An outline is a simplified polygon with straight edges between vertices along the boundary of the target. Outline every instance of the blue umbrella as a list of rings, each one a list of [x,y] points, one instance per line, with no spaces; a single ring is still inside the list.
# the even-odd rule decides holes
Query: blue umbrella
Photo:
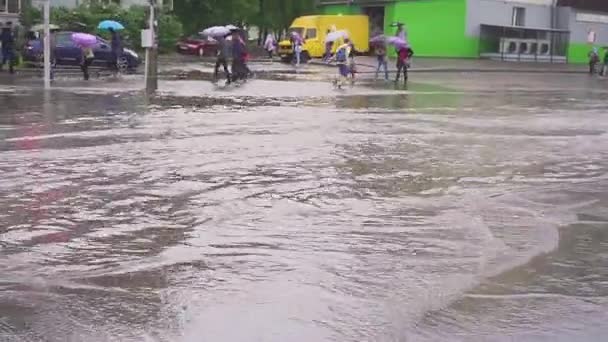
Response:
[[[105,30],[113,29],[114,30],[123,30],[124,28],[124,26],[118,22],[111,20],[103,20],[105,21],[101,21],[98,26],[98,29]]]

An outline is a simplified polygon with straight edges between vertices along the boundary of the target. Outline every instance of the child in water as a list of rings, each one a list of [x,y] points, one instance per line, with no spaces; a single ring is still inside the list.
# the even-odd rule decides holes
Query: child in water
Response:
[[[339,89],[345,83],[351,71],[349,67],[349,58],[352,50],[352,46],[348,38],[346,38],[341,46],[338,47],[335,54],[331,59],[335,60],[338,67],[339,74],[338,79],[333,82]]]

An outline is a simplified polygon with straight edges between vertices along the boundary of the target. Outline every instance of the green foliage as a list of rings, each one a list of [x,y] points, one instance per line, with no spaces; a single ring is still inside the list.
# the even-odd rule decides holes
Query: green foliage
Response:
[[[204,1],[198,0],[174,0],[174,12],[183,24],[185,33],[193,33],[210,26],[232,24],[251,24],[275,31],[279,31],[289,26],[294,18],[301,15],[314,13],[315,5],[315,0],[208,0]]]
[[[74,8],[65,8],[63,7],[53,8],[51,12],[51,23],[58,25],[63,29],[68,30],[76,30],[91,33],[98,34],[107,38],[110,34],[106,31],[101,31],[97,30],[97,26],[100,21],[107,20],[114,20],[120,22],[125,26],[125,30],[121,32],[123,38],[127,44],[136,49],[140,49],[140,31],[147,27],[147,7],[136,6],[126,9],[114,4],[109,5],[92,5],[88,6],[84,5]],[[177,39],[181,37],[183,33],[181,24],[173,14],[162,13],[158,19],[159,27],[159,46],[162,52],[172,49]],[[85,26],[77,25],[79,23]]]
[[[181,23],[176,16],[172,15],[161,15],[158,21],[159,29],[159,47],[161,52],[168,52],[174,50],[176,41],[183,35],[183,27]]]
[[[21,7],[19,22],[24,28],[28,29],[35,24],[35,22],[41,18],[41,13],[39,9],[33,6],[31,0],[22,0]]]

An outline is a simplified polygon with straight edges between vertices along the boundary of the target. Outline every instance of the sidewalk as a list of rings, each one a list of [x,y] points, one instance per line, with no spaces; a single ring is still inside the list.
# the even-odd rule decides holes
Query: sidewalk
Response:
[[[430,58],[419,58],[413,57],[412,66],[409,70],[411,72],[503,72],[526,73],[546,73],[573,74],[588,73],[587,65],[565,64],[560,64],[525,62],[507,62],[490,60],[470,59],[452,59]],[[358,73],[368,74],[375,73],[376,67],[376,58],[368,56],[360,56],[355,58]],[[389,60],[389,73],[396,73],[395,60]],[[328,65],[319,59],[313,59],[309,64],[318,65],[324,65],[329,67],[334,65]]]

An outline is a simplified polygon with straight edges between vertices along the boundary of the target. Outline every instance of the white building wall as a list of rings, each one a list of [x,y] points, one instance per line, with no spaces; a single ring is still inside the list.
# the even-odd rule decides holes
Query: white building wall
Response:
[[[525,8],[525,27],[540,28],[551,28],[551,8],[552,0],[468,0],[467,7],[467,35],[476,37],[480,35],[480,24],[506,26],[512,26],[513,8],[518,7]]]

